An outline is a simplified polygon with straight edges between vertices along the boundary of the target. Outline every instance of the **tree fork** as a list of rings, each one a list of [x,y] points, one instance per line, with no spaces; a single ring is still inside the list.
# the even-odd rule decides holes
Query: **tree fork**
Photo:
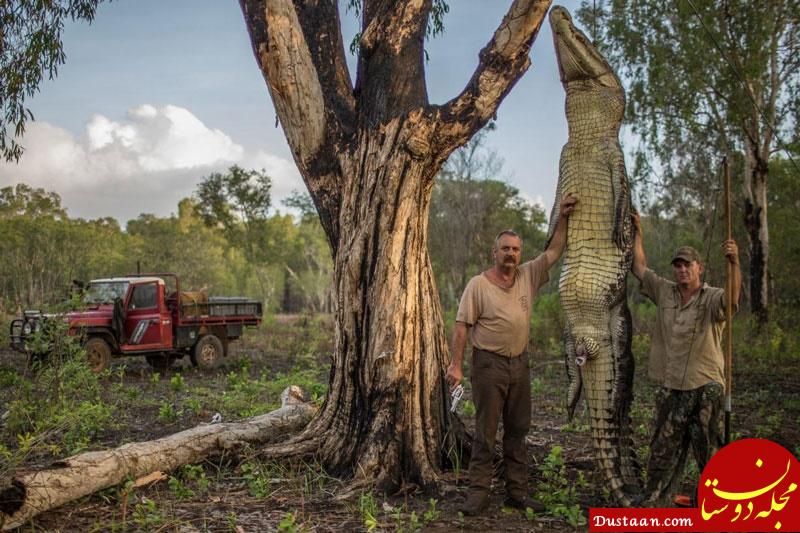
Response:
[[[329,392],[321,412],[292,443],[264,451],[285,454],[293,444],[319,443],[318,456],[329,471],[353,478],[352,488],[368,482],[389,490],[407,481],[429,486],[436,485],[448,451],[456,449],[455,432],[447,406],[449,397],[444,375],[449,358],[437,292],[427,251],[427,221],[433,178],[449,155],[482,128],[495,114],[500,103],[530,64],[528,54],[551,0],[515,0],[484,51],[472,79],[458,97],[439,107],[428,104],[424,78],[423,39],[431,1],[385,2],[363,0],[362,36],[355,91],[351,89],[338,24],[328,24],[322,32],[314,27],[323,12],[338,20],[334,0],[240,0],[257,62],[262,71],[295,160],[317,208],[333,252],[336,326]]]

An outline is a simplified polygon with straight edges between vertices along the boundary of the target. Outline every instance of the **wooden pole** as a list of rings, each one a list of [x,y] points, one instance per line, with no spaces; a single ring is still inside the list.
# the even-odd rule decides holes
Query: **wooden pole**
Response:
[[[733,271],[734,265],[726,259],[726,283],[725,287],[726,297],[725,315],[726,319],[725,337],[726,341],[725,350],[725,390],[724,421],[724,443],[728,444],[730,440],[731,399],[732,383],[732,312],[733,304],[732,300],[734,276]],[[726,228],[726,239],[732,239],[731,192],[731,184],[730,167],[726,156],[723,160]]]

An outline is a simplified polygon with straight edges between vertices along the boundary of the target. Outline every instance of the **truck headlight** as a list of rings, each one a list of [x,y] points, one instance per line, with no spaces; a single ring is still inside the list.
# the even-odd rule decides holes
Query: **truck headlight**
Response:
[[[23,326],[22,329],[22,334],[27,336],[31,334],[33,330],[33,326],[31,321],[26,321]]]

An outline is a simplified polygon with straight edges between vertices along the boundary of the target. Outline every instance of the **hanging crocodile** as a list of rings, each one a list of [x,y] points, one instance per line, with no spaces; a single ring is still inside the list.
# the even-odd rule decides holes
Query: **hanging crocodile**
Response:
[[[561,153],[556,199],[550,223],[550,236],[554,229],[562,196],[575,193],[581,201],[569,220],[567,244],[559,285],[560,300],[566,319],[565,346],[569,379],[568,410],[571,419],[583,390],[586,399],[596,457],[612,495],[621,506],[633,506],[641,492],[638,467],[635,461],[630,432],[630,410],[634,365],[631,349],[631,318],[626,302],[626,277],[631,265],[634,230],[631,219],[631,202],[623,156],[618,139],[625,103],[624,90],[613,70],[584,34],[574,27],[567,9],[556,7],[549,13],[562,84],[566,92],[566,112],[570,138]]]

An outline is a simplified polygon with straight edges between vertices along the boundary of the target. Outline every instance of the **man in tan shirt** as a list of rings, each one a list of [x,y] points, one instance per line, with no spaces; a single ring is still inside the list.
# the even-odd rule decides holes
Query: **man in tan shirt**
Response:
[[[452,360],[446,376],[451,387],[456,387],[463,380],[462,364],[467,335],[470,330],[473,349],[473,360],[471,377],[473,397],[476,409],[476,430],[469,465],[470,491],[462,509],[465,514],[475,515],[486,509],[492,480],[495,437],[501,417],[503,422],[503,456],[505,469],[506,505],[522,509],[537,506],[527,496],[527,450],[525,439],[530,425],[531,403],[531,389],[527,349],[531,311],[535,294],[548,279],[548,270],[562,255],[566,240],[567,220],[578,201],[577,196],[569,194],[562,200],[559,219],[548,248],[535,259],[521,265],[522,240],[514,231],[507,230],[498,234],[492,252],[494,267],[471,279],[464,290],[456,318],[453,336]]]
[[[632,271],[641,282],[641,292],[657,305],[656,327],[653,333],[649,357],[649,377],[661,385],[656,400],[656,415],[647,472],[646,505],[669,506],[680,484],[690,444],[700,472],[722,444],[720,435],[722,402],[724,394],[724,360],[721,341],[725,318],[725,290],[702,283],[701,276],[704,269],[696,250],[688,246],[678,248],[672,260],[674,282],[661,278],[647,268],[639,215],[634,215],[636,230]],[[737,246],[734,240],[726,240],[723,244],[724,255],[734,266],[733,292],[731,296],[734,308],[738,305],[741,281]]]

